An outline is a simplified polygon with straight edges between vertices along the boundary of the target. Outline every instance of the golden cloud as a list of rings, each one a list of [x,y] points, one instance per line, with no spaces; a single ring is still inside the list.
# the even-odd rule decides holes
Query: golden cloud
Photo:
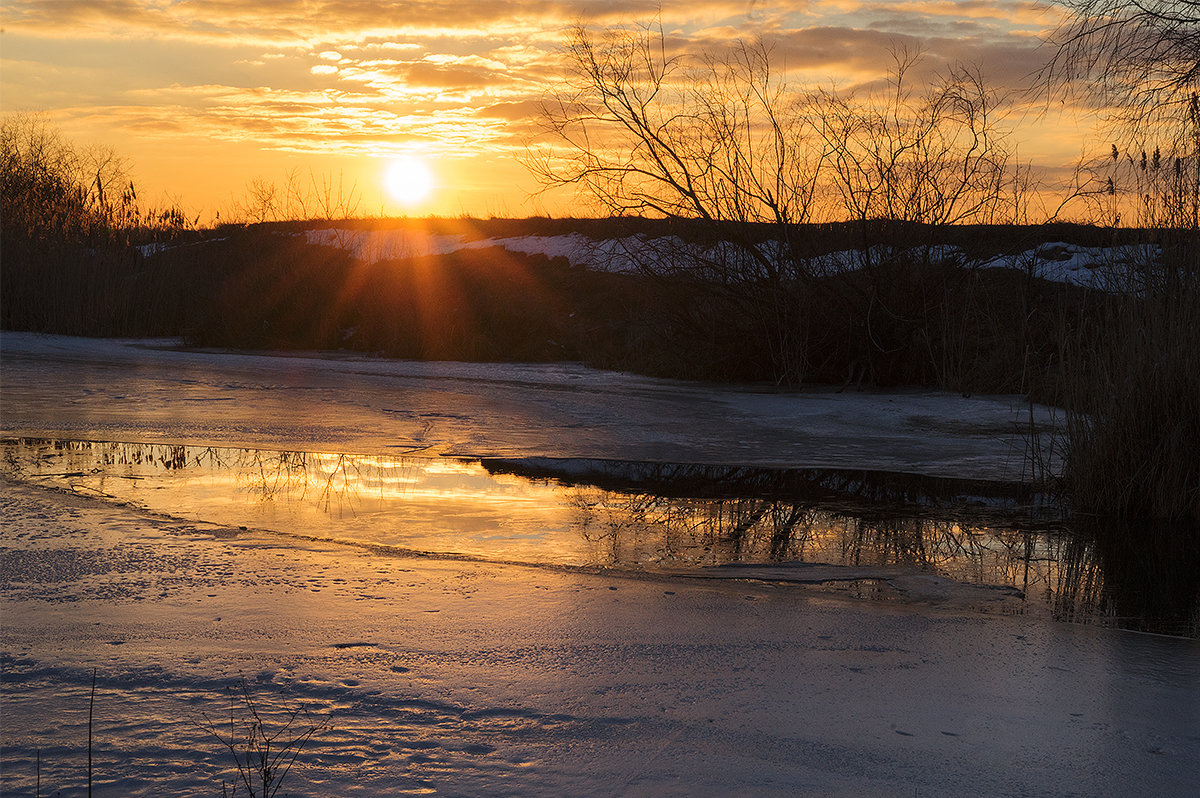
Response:
[[[62,117],[163,142],[174,136],[223,142],[247,142],[266,150],[300,153],[381,153],[416,145],[433,152],[472,151],[484,156],[513,151],[537,133],[538,110],[564,72],[558,53],[564,29],[579,21],[599,27],[658,20],[672,54],[715,57],[740,38],[772,41],[777,61],[800,80],[858,85],[877,80],[889,66],[889,50],[899,45],[926,51],[930,70],[950,61],[980,62],[988,78],[1015,87],[1039,64],[1037,33],[1057,20],[1033,0],[914,0],[894,3],[826,0],[818,4],[736,0],[704,0],[661,6],[660,0],[615,0],[601,7],[587,2],[523,0],[191,0],[168,4],[153,0],[57,0],[11,0],[6,4],[3,90],[6,102],[53,109]],[[113,53],[120,54],[126,66],[114,65]]]

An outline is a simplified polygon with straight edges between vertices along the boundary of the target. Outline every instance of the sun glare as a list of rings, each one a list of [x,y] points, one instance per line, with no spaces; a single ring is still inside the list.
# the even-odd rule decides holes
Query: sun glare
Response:
[[[402,158],[391,161],[385,172],[384,182],[389,195],[396,201],[407,206],[419,204],[430,195],[434,187],[434,177],[432,171],[424,161],[414,158]]]

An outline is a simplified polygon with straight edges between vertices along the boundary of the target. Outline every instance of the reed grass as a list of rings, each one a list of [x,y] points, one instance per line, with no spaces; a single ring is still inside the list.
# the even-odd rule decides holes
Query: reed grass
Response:
[[[1067,339],[1062,364],[1062,396],[1067,407],[1069,440],[1063,481],[1076,511],[1121,519],[1148,518],[1200,525],[1200,281],[1194,268],[1181,269],[1163,287],[1134,296],[1117,296],[1102,302],[1091,322],[1079,325]],[[1195,260],[1194,247],[1185,256]]]

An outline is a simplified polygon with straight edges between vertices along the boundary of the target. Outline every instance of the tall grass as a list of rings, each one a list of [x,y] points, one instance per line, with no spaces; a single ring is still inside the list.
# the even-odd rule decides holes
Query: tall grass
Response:
[[[1194,94],[1173,123],[1133,134],[1165,136],[1163,146],[1146,145],[1124,151],[1113,145],[1103,199],[1110,205],[1099,209],[1119,224],[1121,210],[1133,216],[1155,254],[1127,265],[1125,283],[1112,286],[1093,313],[1064,338],[1063,387],[1070,437],[1064,477],[1071,500],[1078,511],[1119,521],[1152,519],[1186,527],[1179,534],[1194,535],[1200,528],[1200,210],[1200,102]]]
[[[145,286],[159,277],[143,265],[135,244],[173,239],[195,227],[177,207],[153,208],[140,202],[123,158],[105,148],[79,147],[66,140],[39,115],[15,114],[0,118],[0,239],[3,243],[3,268],[0,272],[0,317],[5,328],[97,335],[162,334],[168,332],[162,320],[171,318],[171,308],[147,307]],[[134,293],[141,294],[142,302],[130,301]]]
[[[1066,487],[1076,511],[1124,519],[1145,518],[1200,524],[1200,283],[1195,240],[1167,257],[1188,259],[1162,287],[1143,291],[1139,295],[1110,297],[1101,302],[1090,322],[1079,325],[1067,340],[1062,365],[1063,402],[1067,405],[1070,443],[1064,476]]]

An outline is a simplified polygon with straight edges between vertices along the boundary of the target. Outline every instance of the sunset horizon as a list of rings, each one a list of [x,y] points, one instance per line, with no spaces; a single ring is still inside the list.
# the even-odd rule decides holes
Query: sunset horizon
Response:
[[[423,4],[416,14],[407,3],[125,3],[121,5],[9,3],[3,24],[3,112],[37,114],[77,147],[106,146],[126,160],[143,199],[152,205],[176,205],[205,224],[233,218],[255,182],[313,192],[332,181],[354,196],[355,216],[597,216],[605,211],[562,188],[546,192],[522,161],[529,148],[546,142],[539,108],[560,94],[567,67],[562,50],[565,31],[577,23],[596,33],[615,27],[657,26],[669,51],[698,65],[707,57],[719,58],[738,42],[764,42],[772,51],[773,66],[793,84],[854,92],[885,80],[894,52],[921,52],[923,80],[958,63],[974,67],[1003,99],[1001,110],[1017,156],[1050,193],[1060,192],[1075,165],[1105,153],[1096,109],[1056,100],[1034,89],[1037,74],[1053,53],[1044,41],[1062,18],[1060,12],[1034,2],[809,4],[704,2],[678,8],[631,1],[608,13],[588,13],[588,3]],[[397,193],[392,163],[419,164],[428,187],[418,196]]]

